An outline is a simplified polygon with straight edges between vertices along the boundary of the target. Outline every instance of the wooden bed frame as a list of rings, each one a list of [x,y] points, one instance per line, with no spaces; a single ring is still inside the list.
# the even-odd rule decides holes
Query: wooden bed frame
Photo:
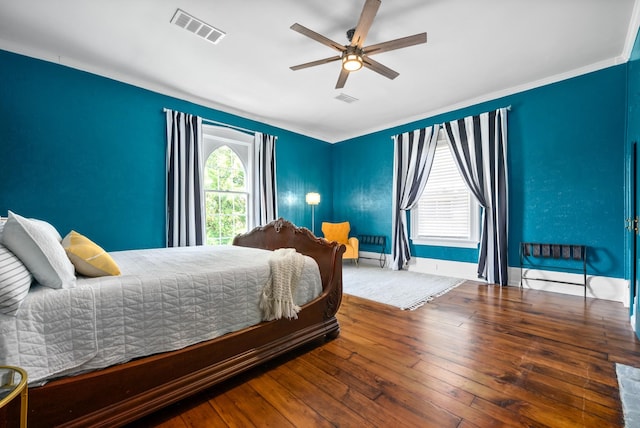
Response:
[[[29,388],[28,427],[77,426],[121,426],[168,405],[219,383],[233,376],[302,345],[321,338],[331,339],[339,335],[339,326],[335,316],[342,299],[342,255],[345,249],[343,245],[317,238],[307,229],[297,227],[285,220],[280,219],[235,238],[233,244],[272,250],[289,247],[315,259],[319,267],[324,291],[318,298],[303,306],[296,320],[283,319],[266,322],[176,351],[154,355],[89,373],[56,380],[39,387]]]

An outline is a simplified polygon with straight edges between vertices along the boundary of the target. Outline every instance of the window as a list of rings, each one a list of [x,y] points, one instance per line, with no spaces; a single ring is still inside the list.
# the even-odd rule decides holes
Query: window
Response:
[[[252,178],[251,173],[253,137],[243,133],[224,128],[209,126],[203,126],[204,189],[205,203],[206,245],[217,245],[230,244],[236,235],[248,231],[251,223],[251,204]]]
[[[411,212],[411,231],[414,244],[432,245],[477,248],[479,232],[480,208],[474,197],[469,191],[460,174],[450,150],[448,142],[444,136],[443,131],[440,131],[432,168],[423,193],[417,205]]]

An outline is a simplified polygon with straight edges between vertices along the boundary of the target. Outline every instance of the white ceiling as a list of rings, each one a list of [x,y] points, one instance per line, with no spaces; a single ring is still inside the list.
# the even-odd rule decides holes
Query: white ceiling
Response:
[[[335,51],[288,28],[297,22],[340,43],[347,44],[345,32],[356,25],[365,0],[0,0],[0,48],[63,64],[331,142],[335,142],[372,132],[627,61],[638,27],[637,0],[383,0],[364,46],[427,31],[428,43],[377,55],[374,59],[401,73],[394,81],[366,69],[351,74],[342,90],[334,90],[340,67],[338,62],[292,72],[290,66],[336,55]],[[225,32],[227,36],[216,46],[169,22],[178,8]],[[341,92],[360,100],[350,104],[335,99]]]

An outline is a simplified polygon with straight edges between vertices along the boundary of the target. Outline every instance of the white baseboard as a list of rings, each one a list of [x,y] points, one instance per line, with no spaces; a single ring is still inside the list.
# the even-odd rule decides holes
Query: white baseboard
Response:
[[[369,265],[374,265],[380,267],[380,253],[369,252],[365,251],[359,251],[359,263],[363,263]],[[391,254],[384,254],[384,258],[385,262],[384,267],[386,268],[390,268],[391,262]]]
[[[479,280],[477,277],[477,264],[436,259],[412,257],[408,264],[407,269],[409,271],[445,276],[449,276],[463,279],[474,280]],[[364,263],[368,265],[379,265],[379,253],[366,252],[360,251],[360,263]],[[386,260],[385,267],[390,269],[392,260],[390,254],[385,254]]]
[[[408,270],[417,272],[454,277],[470,280],[483,281],[477,277],[477,264],[473,263],[452,261],[428,258],[412,257],[408,265]],[[586,296],[596,298],[621,302],[625,307],[629,307],[629,284],[627,280],[620,278],[588,275]],[[524,279],[523,288],[546,291],[579,296],[583,296],[585,291],[583,286],[536,280],[530,280]],[[571,273],[528,269],[526,276],[533,277],[551,279],[558,281],[573,282],[581,283],[583,279],[582,275]],[[509,286],[520,286],[520,267],[509,267]],[[362,263],[371,264],[378,264],[379,253],[360,252],[360,256],[369,257],[361,260]],[[391,259],[390,255],[386,254],[387,262],[385,266],[389,268]]]
[[[629,307],[629,285],[628,281],[622,278],[614,278],[610,277],[587,275],[587,283],[586,296],[588,297],[621,302],[625,307]],[[521,287],[526,288],[580,296],[584,295],[585,290],[583,286],[538,280],[526,279],[524,279]],[[525,276],[529,277],[542,278],[549,280],[580,283],[583,283],[583,276],[580,274],[533,269],[525,269]],[[509,267],[509,285],[514,286],[520,286],[520,273],[521,271],[519,267]]]
[[[477,273],[477,263],[472,263],[452,261],[438,259],[422,258],[413,257],[410,261],[408,266],[408,270],[418,272],[453,277],[470,280],[483,281],[483,279],[479,279]]]

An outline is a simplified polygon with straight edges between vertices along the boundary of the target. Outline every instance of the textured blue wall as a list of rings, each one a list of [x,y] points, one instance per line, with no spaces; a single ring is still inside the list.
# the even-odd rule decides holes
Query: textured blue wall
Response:
[[[304,195],[311,190],[322,194],[322,201],[316,210],[316,231],[323,220],[350,220],[354,233],[384,234],[390,242],[393,147],[391,135],[510,105],[509,126],[510,207],[510,265],[517,265],[517,243],[523,240],[585,243],[595,248],[589,273],[617,277],[623,277],[624,172],[627,64],[350,140],[333,145],[287,131],[59,65],[0,51],[0,147],[2,155],[0,174],[0,214],[10,209],[27,216],[49,219],[64,235],[71,227],[95,239],[108,250],[164,246],[164,190],[165,130],[163,106],[278,136],[277,159],[278,195],[281,215],[302,226],[311,227],[311,210],[304,202]],[[412,248],[415,256],[475,262],[477,250],[422,246]]]
[[[357,233],[384,234],[390,243],[393,152],[392,135],[511,105],[508,118],[509,207],[509,262],[511,266],[518,266],[518,245],[520,241],[543,241],[563,243],[583,243],[596,249],[590,257],[589,273],[622,278],[624,271],[622,219],[624,215],[624,171],[626,65],[611,68],[394,128],[338,143],[333,148],[334,164],[341,166],[334,171],[337,185],[334,194],[334,219],[350,219]],[[477,250],[427,246],[412,246],[414,256],[473,262],[477,261]]]
[[[390,229],[392,175],[393,163],[393,146],[388,134],[380,133],[353,139],[333,146],[334,183],[333,198],[333,214],[332,221],[349,221],[352,229],[351,235],[364,234],[386,234]]]
[[[311,227],[311,211],[304,201],[304,194],[311,190],[330,196],[331,186],[327,167],[330,163],[330,145],[324,142],[108,79],[55,64],[0,50],[0,204],[0,214],[5,215],[8,209],[26,216],[47,219],[64,235],[72,228],[90,237],[108,250],[161,247],[165,244],[165,117],[161,110],[165,107],[278,136],[276,157],[280,215],[302,226]],[[320,216],[330,216],[332,204],[323,202],[318,208]]]
[[[627,188],[626,213],[625,218],[632,218],[634,214],[634,208],[632,204],[637,203],[633,197],[633,191],[637,195],[640,188],[637,184],[632,183],[633,177],[632,173],[633,155],[632,148],[634,143],[636,143],[637,149],[640,150],[640,31],[637,35],[627,66],[627,154]],[[640,297],[637,293],[638,291],[637,272],[635,279],[633,276],[633,263],[637,263],[633,258],[633,248],[636,244],[631,233],[627,233],[626,238],[625,247],[628,253],[626,271],[626,276],[630,279],[632,286],[630,289],[630,314],[637,313],[640,306]],[[640,339],[640,316],[636,316],[635,320],[636,324],[636,333]],[[638,253],[636,257],[640,256]]]
[[[331,159],[330,144],[296,135],[296,138],[279,138],[277,149],[277,169],[279,212],[281,216],[292,221],[300,226],[312,229],[312,214],[311,207],[305,203],[305,194],[311,192],[318,192],[321,196],[321,203],[315,207],[315,233],[320,236],[321,222],[330,217],[333,210],[331,193],[332,189]],[[284,130],[275,135],[285,135]]]

